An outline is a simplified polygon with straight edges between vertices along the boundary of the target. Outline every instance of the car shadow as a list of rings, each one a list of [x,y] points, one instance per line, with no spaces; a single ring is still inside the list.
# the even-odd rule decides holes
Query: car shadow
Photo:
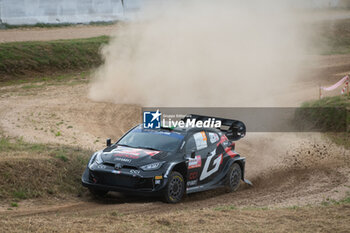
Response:
[[[140,194],[123,193],[110,191],[105,196],[101,197],[96,197],[91,194],[87,192],[83,197],[86,201],[109,205],[110,204],[117,204],[136,203],[144,203],[159,202],[161,201],[161,197],[153,196],[144,196]]]
[[[86,201],[93,202],[106,205],[119,204],[143,203],[161,203],[168,204],[163,202],[161,196],[147,195],[129,193],[111,192],[106,195],[102,197],[96,197],[91,194],[87,192],[82,196]],[[185,195],[181,203],[186,203],[197,202],[222,196],[228,194],[224,188],[220,188],[211,190],[195,193]],[[240,187],[236,192],[240,192],[250,188],[250,186],[242,183]]]

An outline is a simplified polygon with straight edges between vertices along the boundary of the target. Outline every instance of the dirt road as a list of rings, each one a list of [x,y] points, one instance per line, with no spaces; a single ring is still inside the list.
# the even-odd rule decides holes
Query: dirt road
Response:
[[[72,39],[85,38],[96,37],[105,35],[109,35],[116,29],[117,25],[100,26],[84,25],[77,26],[73,26],[57,28],[24,28],[18,29],[0,30],[0,43],[8,42],[31,41],[44,41],[64,39]]]

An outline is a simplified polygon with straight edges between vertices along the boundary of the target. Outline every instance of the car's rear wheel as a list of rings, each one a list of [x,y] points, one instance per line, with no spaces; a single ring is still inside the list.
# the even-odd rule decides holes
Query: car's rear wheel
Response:
[[[104,197],[108,192],[107,190],[103,190],[97,189],[89,188],[90,193],[95,197],[98,198]]]
[[[180,201],[181,201],[185,191],[185,184],[183,176],[180,173],[176,172],[172,172],[169,176],[168,182],[165,188],[163,196],[165,202],[172,203],[176,203]]]
[[[235,163],[233,164],[232,164],[227,174],[226,179],[226,189],[228,192],[232,192],[237,190],[239,188],[242,175],[241,169],[239,165],[240,164]]]

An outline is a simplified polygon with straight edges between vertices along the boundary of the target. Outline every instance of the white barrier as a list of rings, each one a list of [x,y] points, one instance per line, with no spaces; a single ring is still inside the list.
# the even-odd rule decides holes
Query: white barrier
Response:
[[[319,97],[321,100],[322,96],[322,90],[325,91],[332,91],[338,88],[342,85],[345,84],[341,91],[341,94],[344,94],[346,91],[346,89],[349,96],[349,89],[350,75],[348,75],[344,77],[336,83],[331,86],[327,87],[322,87],[322,85],[319,89]]]
[[[0,22],[15,25],[27,24],[46,23],[50,24],[57,23],[85,23],[101,21],[112,21],[124,19],[124,9],[121,0],[0,0]],[[132,10],[138,7],[141,0],[124,0],[125,6],[125,10]]]

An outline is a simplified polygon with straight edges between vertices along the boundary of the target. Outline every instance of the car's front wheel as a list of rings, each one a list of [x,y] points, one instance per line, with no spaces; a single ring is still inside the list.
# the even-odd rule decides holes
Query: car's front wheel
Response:
[[[227,174],[226,179],[226,189],[228,192],[232,192],[237,190],[239,188],[242,175],[241,169],[239,165],[240,164],[235,163],[233,164],[232,164]]]
[[[183,176],[180,173],[176,172],[172,172],[169,176],[168,182],[165,188],[163,196],[164,200],[165,201],[169,203],[176,203],[180,201],[181,201],[185,191],[185,184]]]

